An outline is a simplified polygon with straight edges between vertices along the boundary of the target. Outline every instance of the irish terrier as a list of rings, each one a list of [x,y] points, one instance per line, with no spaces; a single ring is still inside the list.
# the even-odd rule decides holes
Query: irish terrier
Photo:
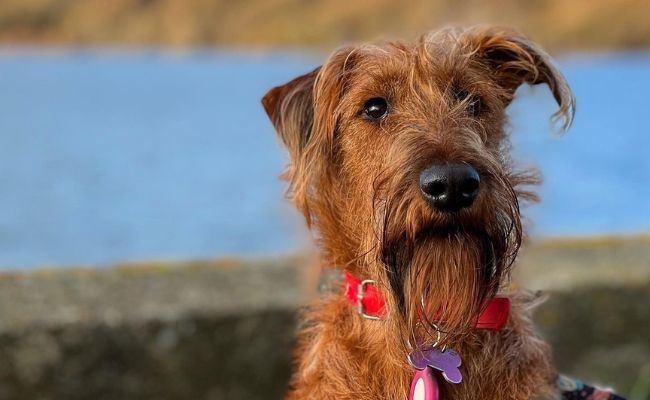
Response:
[[[506,109],[519,85],[547,83],[560,108],[554,116],[565,130],[571,123],[575,102],[569,86],[544,51],[515,32],[493,28],[463,29],[448,29],[424,35],[416,44],[397,42],[343,48],[333,53],[324,65],[266,93],[262,102],[291,158],[283,177],[289,182],[288,194],[305,218],[321,250],[323,267],[344,270],[340,292],[323,296],[306,311],[299,338],[297,364],[288,399],[386,399],[502,399],[561,398],[561,388],[547,345],[536,333],[529,314],[535,302],[531,295],[511,292],[507,281],[523,237],[519,203],[536,199],[529,186],[537,182],[535,171],[516,171],[509,155]],[[599,394],[586,386],[581,393]]]

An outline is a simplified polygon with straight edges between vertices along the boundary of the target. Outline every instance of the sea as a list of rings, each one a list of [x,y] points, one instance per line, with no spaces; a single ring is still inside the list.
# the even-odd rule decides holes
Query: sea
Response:
[[[0,270],[79,265],[106,266],[122,262],[283,255],[308,248],[310,239],[300,216],[283,197],[286,184],[277,178],[288,160],[259,102],[266,91],[318,66],[327,54],[295,50],[260,52],[229,50],[200,50],[185,52],[158,50],[0,48]],[[556,107],[546,86],[522,87],[509,109],[514,155],[521,165],[538,167],[544,175],[540,204],[523,208],[533,238],[645,234],[650,232],[650,53],[578,53],[561,56],[558,61],[577,97],[577,113],[572,128],[562,136],[548,119]]]

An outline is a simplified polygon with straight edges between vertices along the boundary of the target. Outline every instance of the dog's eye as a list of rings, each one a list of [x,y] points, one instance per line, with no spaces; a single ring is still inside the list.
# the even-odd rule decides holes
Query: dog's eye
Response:
[[[363,111],[364,115],[371,119],[375,120],[379,120],[385,117],[388,113],[388,106],[387,101],[383,98],[377,97],[369,100],[364,104]]]
[[[456,92],[456,97],[459,102],[465,102],[467,111],[472,117],[478,117],[482,110],[482,101],[480,97],[476,95],[473,95],[464,90],[460,90]]]

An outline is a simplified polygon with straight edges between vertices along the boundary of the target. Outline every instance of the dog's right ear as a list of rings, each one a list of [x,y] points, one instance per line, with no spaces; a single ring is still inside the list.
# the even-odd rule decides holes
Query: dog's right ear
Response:
[[[313,125],[313,91],[316,78],[320,66],[310,73],[300,76],[283,85],[271,89],[262,99],[262,105],[273,124],[280,138],[287,149],[293,163],[297,160],[309,141]]]
[[[331,170],[336,163],[332,160],[336,132],[340,115],[339,102],[344,90],[347,73],[353,66],[352,48],[342,48],[331,55],[326,63],[307,74],[294,79],[286,84],[271,89],[262,99],[262,103],[278,134],[289,153],[290,159],[282,178],[288,181],[287,197],[293,200],[298,209],[302,211],[309,227],[312,219],[312,204],[314,200],[314,188],[324,187],[318,181],[331,175]]]

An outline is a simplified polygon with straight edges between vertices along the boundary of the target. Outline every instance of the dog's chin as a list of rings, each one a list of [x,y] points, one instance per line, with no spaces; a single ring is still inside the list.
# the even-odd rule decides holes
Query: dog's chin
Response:
[[[482,227],[453,224],[446,226],[428,227],[418,233],[411,245],[413,249],[413,255],[409,269],[411,278],[424,282],[429,293],[439,291],[439,287],[449,285],[450,296],[456,297],[466,295],[476,286],[489,287],[494,285],[495,274],[504,249],[501,237],[494,237]]]
[[[454,213],[432,213],[431,218],[424,219],[412,234],[408,235],[402,239],[411,243],[404,243],[406,247],[413,249],[413,267],[419,267],[418,260],[429,265],[437,265],[441,268],[451,262],[456,263],[456,267],[461,269],[484,270],[492,273],[498,256],[497,251],[503,247],[506,234],[500,229],[493,229],[499,225],[498,221],[486,220],[481,219],[469,210],[464,210]]]
[[[417,325],[422,326],[422,316],[430,327],[436,326],[444,331],[461,334],[467,332],[471,328],[487,299],[496,294],[503,276],[507,272],[508,264],[509,234],[500,230],[489,230],[497,224],[488,222],[478,223],[470,218],[471,224],[458,215],[448,217],[443,220],[439,218],[433,223],[423,225],[411,239],[408,235],[403,235],[385,248],[385,261],[388,267],[389,279],[400,312],[411,329]]]

